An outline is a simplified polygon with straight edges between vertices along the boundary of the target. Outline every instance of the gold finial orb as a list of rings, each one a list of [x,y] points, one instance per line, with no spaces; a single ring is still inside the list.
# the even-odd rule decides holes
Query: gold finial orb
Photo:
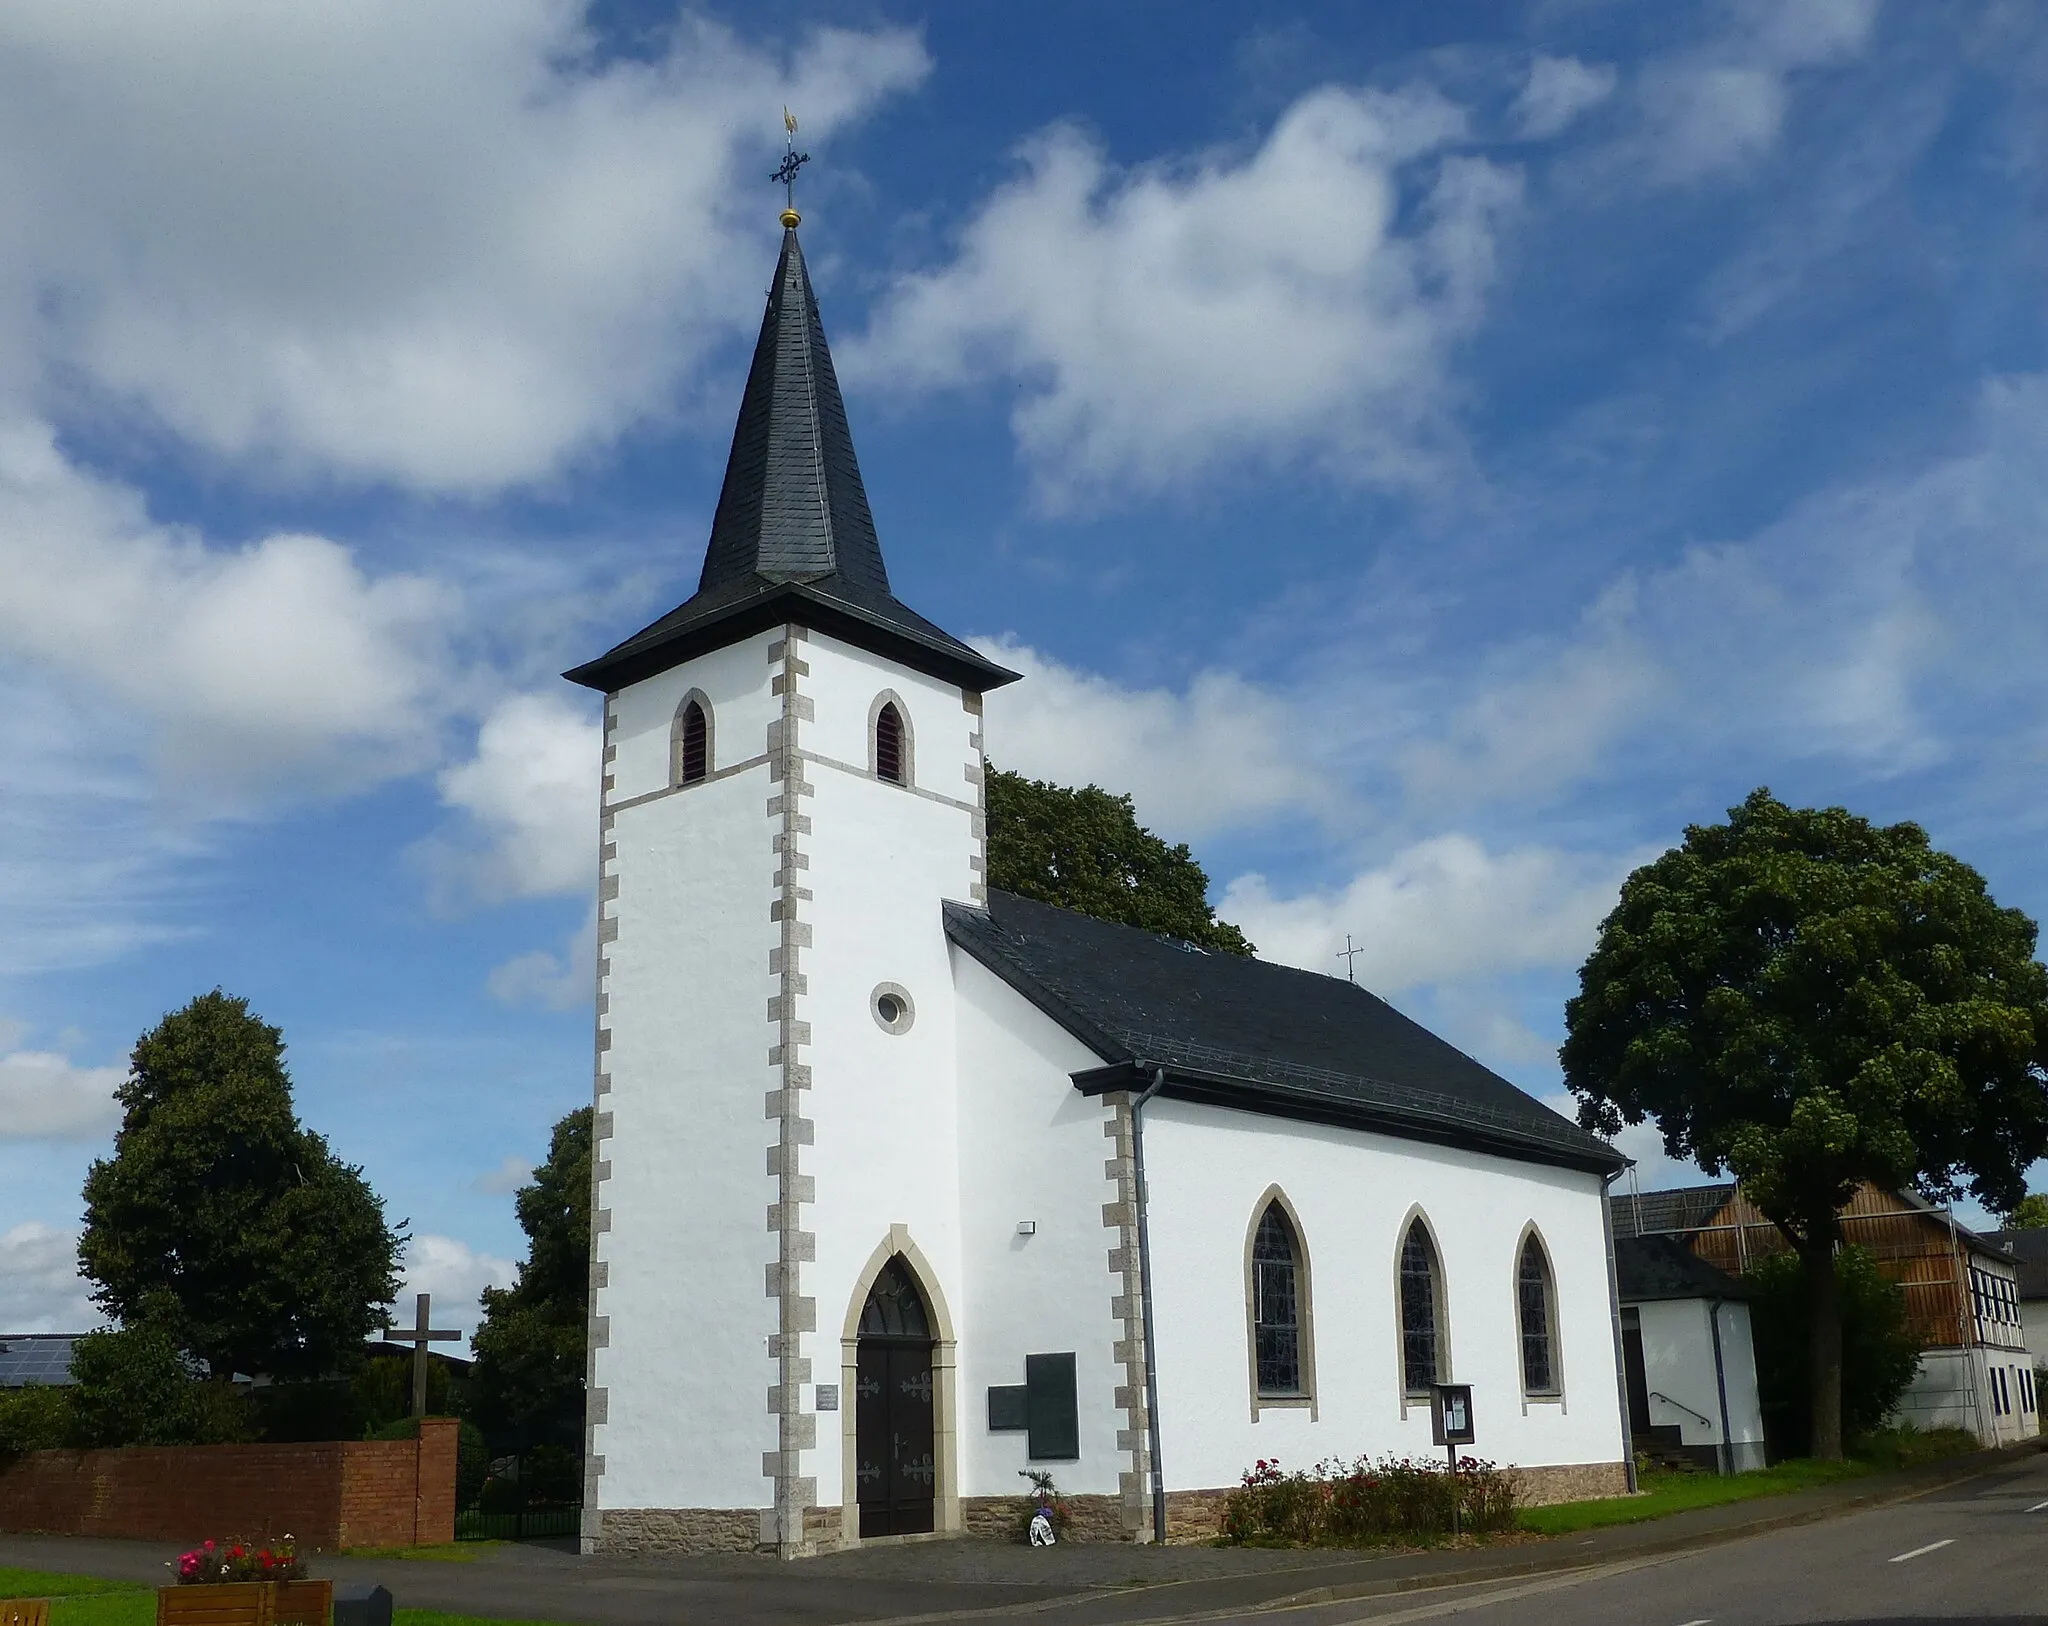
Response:
[[[781,212],[780,219],[785,228],[794,229],[800,224],[801,215],[793,208],[786,208]]]

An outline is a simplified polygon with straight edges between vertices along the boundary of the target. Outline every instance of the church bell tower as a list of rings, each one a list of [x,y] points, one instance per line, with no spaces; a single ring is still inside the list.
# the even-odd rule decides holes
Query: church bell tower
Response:
[[[686,602],[567,677],[604,694],[597,984],[593,1232],[584,1547],[602,1551],[771,1546],[790,1555],[839,1538],[853,1475],[841,1332],[890,1237],[913,1236],[935,1279],[957,1273],[956,1049],[942,903],[984,901],[982,694],[1016,677],[905,607],[892,593],[791,208],[696,591]]]

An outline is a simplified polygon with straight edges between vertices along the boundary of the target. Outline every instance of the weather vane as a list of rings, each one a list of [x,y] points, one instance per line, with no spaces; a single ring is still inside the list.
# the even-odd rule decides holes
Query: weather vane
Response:
[[[770,179],[785,186],[786,205],[782,218],[785,226],[794,228],[800,219],[793,205],[793,182],[801,166],[809,161],[810,154],[796,151],[793,139],[799,127],[795,116],[785,106],[783,116],[788,145],[785,157]]]

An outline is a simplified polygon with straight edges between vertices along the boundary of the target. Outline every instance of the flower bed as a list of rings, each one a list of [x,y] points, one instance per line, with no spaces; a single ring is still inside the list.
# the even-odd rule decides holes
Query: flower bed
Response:
[[[1221,1521],[1222,1540],[1235,1544],[1340,1545],[1439,1541],[1452,1535],[1455,1522],[1466,1534],[1484,1535],[1515,1529],[1518,1507],[1512,1477],[1492,1463],[1469,1457],[1461,1458],[1454,1476],[1447,1464],[1388,1455],[1374,1462],[1362,1457],[1349,1464],[1334,1459],[1320,1462],[1311,1470],[1283,1473],[1277,1460],[1260,1459],[1230,1495]]]
[[[332,1605],[332,1581],[310,1579],[290,1535],[266,1547],[236,1540],[208,1541],[181,1555],[174,1565],[179,1584],[159,1590],[158,1626],[328,1626]]]

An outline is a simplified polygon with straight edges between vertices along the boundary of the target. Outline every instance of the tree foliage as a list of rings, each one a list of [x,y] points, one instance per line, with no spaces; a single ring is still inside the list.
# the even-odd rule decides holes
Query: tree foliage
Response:
[[[470,1380],[470,1407],[494,1447],[522,1450],[539,1443],[579,1445],[584,1405],[586,1327],[588,1302],[592,1132],[592,1108],[570,1112],[555,1125],[547,1158],[516,1196],[517,1217],[529,1240],[529,1253],[510,1289],[486,1288],[482,1295],[484,1317],[473,1339],[475,1361]]]
[[[1920,1347],[1909,1326],[1904,1288],[1885,1276],[1867,1249],[1848,1245],[1835,1256],[1843,1355],[1841,1395],[1843,1430],[1851,1438],[1877,1429],[1903,1396],[1918,1367]],[[1802,1265],[1794,1254],[1780,1253],[1755,1262],[1744,1277],[1754,1291],[1750,1310],[1760,1398],[1768,1431],[1782,1454],[1805,1454],[1811,1445],[1811,1398],[1808,1369],[1810,1307]]]
[[[2036,926],[2020,911],[1997,907],[1974,868],[1933,848],[1918,825],[1877,826],[1840,808],[1795,810],[1759,788],[1721,824],[1688,827],[1681,845],[1629,876],[1568,1005],[1561,1060],[1584,1126],[1610,1135],[1649,1118],[1659,1125],[1668,1154],[1736,1177],[1802,1257],[1810,1291],[1816,1452],[1839,1455],[1839,1370],[1838,1319],[1831,1310],[1839,1210],[1861,1181],[1944,1199],[1966,1190],[1995,1210],[2018,1203],[2026,1167],[2048,1149],[2048,972],[2034,958]]]
[[[1255,951],[1236,926],[1217,919],[1207,899],[1208,877],[1185,844],[1171,846],[1138,823],[1132,800],[1092,785],[1074,790],[993,768],[986,775],[989,884],[995,888],[1067,908],[1101,919],[1174,936],[1209,949],[1247,955]]]
[[[80,1338],[73,1346],[67,1443],[78,1447],[159,1446],[234,1443],[254,1437],[245,1400],[226,1379],[200,1381],[169,1333],[159,1326],[147,1324],[116,1330],[101,1330]]]
[[[236,1372],[285,1378],[324,1375],[350,1366],[396,1296],[400,1237],[359,1168],[343,1162],[296,1118],[280,1032],[251,1013],[246,1002],[215,990],[170,1015],[137,1042],[130,1076],[117,1093],[125,1112],[112,1157],[94,1162],[85,1182],[86,1223],[80,1242],[81,1271],[95,1283],[94,1301],[128,1327],[151,1326],[222,1379]]]
[[[2004,1226],[2014,1229],[2048,1229],[2048,1193],[2029,1193],[2002,1216]]]

